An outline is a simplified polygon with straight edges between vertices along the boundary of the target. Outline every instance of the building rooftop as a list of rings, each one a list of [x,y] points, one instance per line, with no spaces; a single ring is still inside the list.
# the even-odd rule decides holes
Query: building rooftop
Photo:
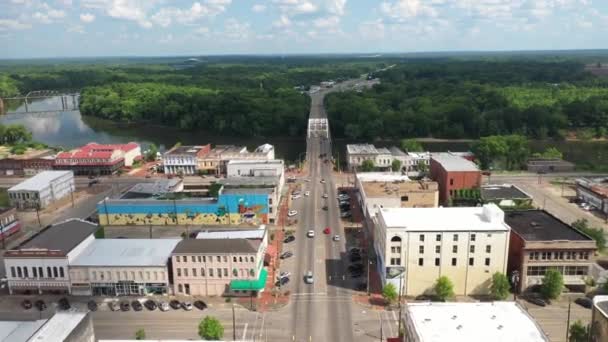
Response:
[[[40,319],[36,320],[31,320],[27,321],[19,320],[9,320],[11,321],[0,320],[0,342],[25,342],[29,341],[30,337],[38,331],[48,320],[46,319]]]
[[[274,188],[258,187],[260,188],[226,188],[222,190],[222,194],[270,194],[274,192]]]
[[[414,326],[414,332],[422,342],[448,341],[453,342],[485,342],[489,341],[500,342],[548,342],[549,340],[535,321],[516,303],[511,302],[459,303],[413,303],[407,304],[405,315],[410,319]]]
[[[255,229],[221,230],[207,230],[199,232],[196,237],[198,239],[258,239],[262,240],[266,232],[263,224],[259,229]]]
[[[391,146],[389,149],[390,153],[394,156],[402,157],[406,157],[408,154],[403,151],[399,148],[395,146]]]
[[[10,152],[12,148],[5,146],[0,146],[0,159],[26,160],[31,159],[43,158],[48,159],[54,159],[54,152],[49,149],[39,149],[27,148],[23,154],[14,154]]]
[[[57,312],[34,334],[28,339],[28,342],[64,341],[81,322],[83,320],[87,317],[88,312],[82,312],[70,311],[68,312]]]
[[[96,239],[83,250],[70,264],[70,266],[165,266],[170,255],[174,248],[183,239]]]
[[[284,161],[280,159],[266,160],[252,160],[244,159],[246,160],[238,159],[234,159],[227,162],[228,165],[241,165],[258,164],[279,165],[283,165]]]
[[[438,191],[438,183],[431,181],[411,181],[376,182],[362,182],[364,194],[368,197],[391,197],[398,196],[405,192],[421,192]]]
[[[378,216],[379,214],[388,228],[399,228],[411,231],[508,231],[509,227],[503,222],[504,212],[494,204],[487,204],[482,207],[416,208],[384,208],[379,211]]]
[[[593,303],[594,305],[601,314],[607,319],[608,319],[608,295],[597,295],[593,297]]]
[[[160,179],[150,183],[140,183],[136,184],[128,190],[128,192],[123,195],[122,198],[132,198],[141,197],[139,195],[146,195],[146,197],[150,195],[161,194],[172,192],[184,181],[178,178],[172,179]],[[135,194],[135,197],[131,196]]]
[[[243,146],[229,145],[218,145],[213,148],[207,156],[207,157],[212,158],[219,158],[223,156],[221,155],[227,155],[244,154],[248,152],[247,147]]]
[[[350,154],[378,154],[378,151],[373,144],[348,144],[347,147],[347,153]]]
[[[200,239],[184,239],[179,242],[173,251],[173,254],[184,254],[197,253],[206,254],[239,253],[257,253],[259,247],[261,243],[261,240],[245,239]]]
[[[388,149],[384,147],[381,147],[376,149],[379,154],[389,154],[390,156],[391,152],[389,149]]]
[[[608,198],[608,177],[601,177],[597,178],[580,178],[576,180],[576,184],[589,190],[605,198]]]
[[[481,198],[484,200],[492,200],[515,199],[527,199],[531,198],[530,196],[517,187],[513,185],[509,184],[494,184],[490,185],[483,185],[480,190],[481,194]]]
[[[521,211],[508,211],[505,216],[505,221],[511,228],[513,232],[519,234],[525,241],[548,241],[559,240],[592,241],[591,238],[543,210],[523,210]]]
[[[48,187],[50,183],[57,179],[66,175],[66,174],[70,174],[74,175],[72,171],[43,171],[30,178],[29,178],[18,184],[10,188],[9,191],[40,191]]]
[[[165,151],[165,155],[197,155],[203,150],[210,146],[208,145],[203,145],[205,146],[198,145],[194,145],[192,146],[181,146],[175,147],[166,152]]]
[[[93,142],[90,143],[82,147],[82,149],[97,150],[121,150],[124,152],[128,152],[135,149],[140,147],[139,144],[135,143],[136,142],[131,142],[124,144],[100,144]]]
[[[259,146],[253,151],[256,153],[267,153],[274,149],[274,146],[270,144],[266,143],[264,144]]]
[[[480,171],[476,164],[460,156],[449,153],[433,153],[431,158],[440,164],[446,171],[451,172],[455,172]]]
[[[42,230],[25,241],[17,247],[7,251],[4,256],[12,256],[12,254],[20,255],[24,253],[53,252],[59,256],[65,256],[74,248],[98,229],[97,225],[87,221],[73,218],[63,222],[57,223]]]
[[[224,185],[225,187],[242,186],[271,186],[273,187],[279,184],[279,176],[265,176],[261,177],[232,177],[222,178],[218,180],[218,183]]]
[[[362,172],[360,173],[356,173],[356,178],[361,182],[383,182],[404,181],[410,181],[409,177],[405,176],[400,173],[386,172]]]

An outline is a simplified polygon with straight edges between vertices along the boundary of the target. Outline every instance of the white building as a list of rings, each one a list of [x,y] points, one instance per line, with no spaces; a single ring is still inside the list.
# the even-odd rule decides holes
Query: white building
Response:
[[[387,170],[391,168],[393,159],[392,154],[387,148],[378,148],[376,149],[378,153],[375,157],[375,167]]]
[[[209,154],[211,147],[210,145],[206,145],[202,146],[177,146],[166,152],[163,156],[163,162],[164,172],[167,174],[177,174],[192,175],[196,173],[199,168],[199,163],[205,156]]]
[[[274,177],[278,178],[278,192],[281,193],[285,181],[284,172],[285,166],[283,160],[271,160],[232,160],[227,163],[227,177]]]
[[[4,320],[0,316],[0,341],[8,342],[95,342],[95,336],[91,316],[88,311],[78,311],[72,310],[65,312],[60,311],[53,313],[51,317],[48,317],[48,309],[45,313],[35,314],[35,317],[28,320],[16,319],[14,314],[9,315],[8,319]]]
[[[4,255],[4,261],[7,278],[9,293],[29,291],[35,291],[39,293],[46,291],[62,291],[70,294],[71,288],[68,267],[88,245],[95,241],[94,234],[98,226],[90,222],[78,219],[71,219],[47,227],[27,240],[17,247],[6,251]]]
[[[41,209],[45,208],[53,202],[61,199],[70,195],[75,190],[73,171],[44,171],[12,187],[8,190],[8,194],[11,205],[19,209],[32,209],[36,208]]]
[[[70,262],[69,271],[72,295],[95,295],[110,296],[160,294],[170,294],[168,262],[172,251],[181,239],[98,239],[89,244],[75,259]]]
[[[361,166],[365,160],[370,160],[376,163],[376,159],[379,153],[375,146],[371,144],[348,144],[346,147],[348,166],[350,170],[354,170]]]
[[[273,145],[266,143],[264,144],[259,146],[255,149],[253,153],[259,154],[259,155],[268,160],[274,160],[275,158],[275,150]]]
[[[455,303],[445,303],[428,302],[424,303],[408,303],[405,307],[402,318],[404,325],[404,342],[428,342],[432,341],[469,342],[486,342],[490,341],[505,342],[548,342],[549,340],[540,327],[528,313],[519,304],[512,302]]]
[[[374,224],[374,245],[377,256],[377,268],[383,283],[391,283],[398,288],[402,283],[404,295],[417,296],[423,294],[432,294],[434,284],[439,277],[446,276],[453,282],[455,295],[481,295],[489,293],[490,279],[495,272],[506,273],[510,227],[504,223],[504,212],[494,204],[488,204],[483,207],[429,208],[385,208],[378,211]]]

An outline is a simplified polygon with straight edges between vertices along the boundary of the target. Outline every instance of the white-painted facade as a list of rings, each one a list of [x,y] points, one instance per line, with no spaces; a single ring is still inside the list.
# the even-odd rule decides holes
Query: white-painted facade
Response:
[[[55,201],[59,200],[68,196],[75,190],[74,175],[72,171],[44,171],[12,187],[8,190],[8,194],[11,205],[19,209],[43,209]]]

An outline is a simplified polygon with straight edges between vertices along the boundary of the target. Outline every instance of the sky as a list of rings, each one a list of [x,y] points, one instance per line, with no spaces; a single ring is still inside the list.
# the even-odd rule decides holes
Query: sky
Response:
[[[552,50],[565,49],[608,49],[608,0],[196,0],[0,0],[0,58],[84,57],[103,56],[167,56],[182,55],[358,53],[456,51]]]

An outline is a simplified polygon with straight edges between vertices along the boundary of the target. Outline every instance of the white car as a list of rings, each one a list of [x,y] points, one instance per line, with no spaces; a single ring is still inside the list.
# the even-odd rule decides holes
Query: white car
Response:
[[[308,197],[309,195],[310,197],[310,191],[307,191],[303,194]]]
[[[340,241],[340,236],[338,235],[334,235],[333,237],[333,241]]]
[[[292,274],[288,271],[283,271],[277,276],[277,280],[279,280],[286,277],[290,277],[291,275]]]
[[[307,233],[307,237],[311,238],[315,236],[315,234],[314,230],[309,230]]]
[[[299,213],[295,210],[289,210],[287,215],[290,217],[292,217],[298,214]]]
[[[167,311],[169,311],[170,307],[168,303],[164,301],[160,303],[159,302],[159,306],[158,304],[160,310],[164,312]]]
[[[326,183],[325,179],[321,179],[320,183],[325,184]]]
[[[305,283],[309,284],[313,284],[314,280],[312,271],[308,271],[304,277]]]
[[[188,302],[182,302],[182,306],[184,310],[189,311],[191,311],[193,308],[192,303]]]
[[[301,198],[301,195],[292,195],[292,200],[295,200]]]
[[[326,193],[321,196],[325,199],[328,198],[328,194]]]

